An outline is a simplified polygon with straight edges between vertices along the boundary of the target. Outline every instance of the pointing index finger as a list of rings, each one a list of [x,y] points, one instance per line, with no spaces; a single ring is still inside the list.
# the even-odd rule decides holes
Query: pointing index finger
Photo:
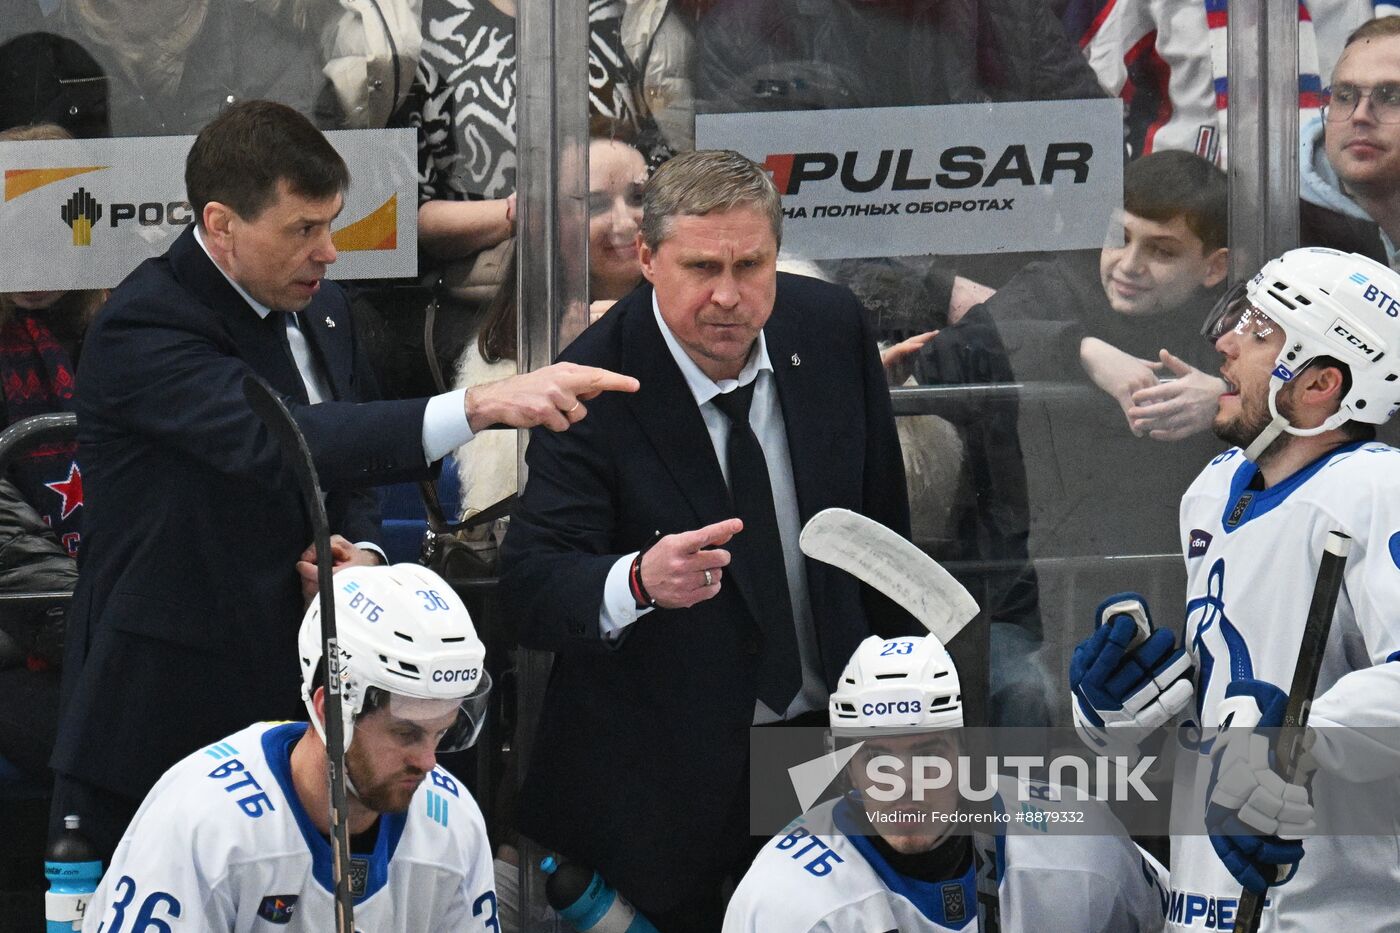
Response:
[[[741,519],[731,518],[681,534],[683,547],[694,553],[708,546],[721,545],[728,541],[744,527]]]
[[[595,367],[582,367],[578,372],[569,374],[566,378],[576,387],[575,396],[581,399],[590,399],[605,391],[637,392],[640,387],[639,381],[634,377]]]

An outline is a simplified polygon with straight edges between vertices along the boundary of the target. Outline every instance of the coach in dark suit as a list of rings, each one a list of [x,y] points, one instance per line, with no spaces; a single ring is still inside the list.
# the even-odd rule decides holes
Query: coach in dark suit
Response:
[[[181,234],[164,256],[143,263],[115,292],[89,331],[78,378],[79,454],[86,484],[85,540],[67,638],[60,733],[52,764],[58,773],[54,815],[76,812],[98,849],[110,852],[145,793],[173,762],[251,719],[298,717],[295,639],[306,596],[314,589],[316,561],[377,564],[378,506],[366,486],[425,476],[430,463],[493,422],[563,429],[585,414],[579,401],[601,389],[634,387],[634,381],[590,370],[553,368],[433,399],[377,401],[369,368],[356,342],[345,294],[322,276],[337,256],[329,234],[349,180],[346,165],[317,129],[286,106],[257,100],[230,108],[201,132],[187,159],[186,187],[198,225]],[[277,443],[243,399],[242,380],[251,373],[263,377],[283,396],[307,438],[326,497],[334,555],[315,555],[308,516]]]
[[[646,283],[617,304],[568,348],[561,358],[637,376],[643,388],[635,395],[592,401],[588,420],[563,436],[534,433],[528,450],[529,482],[503,547],[505,602],[520,614],[524,644],[558,652],[520,801],[520,830],[537,841],[596,868],[664,931],[719,929],[721,880],[742,868],[748,850],[747,763],[750,725],[824,714],[828,694],[849,655],[871,629],[859,586],[849,576],[802,557],[796,539],[804,520],[826,507],[854,508],[907,535],[909,519],[902,464],[886,383],[862,308],[848,291],[813,279],[775,273],[781,222],[780,199],[762,169],[734,152],[685,153],[662,166],[648,184],[638,249]],[[911,620],[890,613],[883,628],[904,632]]]

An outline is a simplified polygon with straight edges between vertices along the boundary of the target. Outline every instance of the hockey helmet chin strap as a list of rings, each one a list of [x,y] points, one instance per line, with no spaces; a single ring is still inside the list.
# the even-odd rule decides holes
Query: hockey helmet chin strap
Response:
[[[1298,437],[1315,436],[1339,427],[1348,420],[1349,414],[1345,407],[1332,414],[1319,425],[1312,428],[1300,428],[1293,426],[1277,409],[1277,394],[1285,383],[1278,375],[1271,375],[1268,402],[1271,417],[1270,421],[1244,450],[1244,457],[1255,463],[1284,432]],[[1311,360],[1299,370],[1299,374],[1311,365]]]

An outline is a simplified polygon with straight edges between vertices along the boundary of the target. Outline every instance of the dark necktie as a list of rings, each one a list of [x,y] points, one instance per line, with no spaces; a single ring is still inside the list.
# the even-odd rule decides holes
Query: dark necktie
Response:
[[[766,459],[757,438],[749,424],[749,412],[757,379],[728,393],[715,396],[713,402],[731,421],[727,453],[727,467],[732,503],[745,528],[729,546],[742,572],[748,574],[758,605],[750,606],[764,640],[758,686],[758,698],[781,718],[801,686],[802,679],[791,599]]]

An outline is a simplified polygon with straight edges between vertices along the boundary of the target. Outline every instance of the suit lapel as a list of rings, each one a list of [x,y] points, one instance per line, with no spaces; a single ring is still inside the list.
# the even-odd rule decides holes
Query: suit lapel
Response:
[[[729,496],[708,431],[688,385],[670,353],[651,310],[651,290],[647,288],[634,293],[639,299],[622,322],[622,371],[636,375],[643,389],[625,400],[698,520],[698,527],[732,516]],[[659,529],[669,533],[689,529]]]
[[[169,254],[174,276],[216,314],[237,349],[237,355],[281,393],[305,403],[307,399],[304,385],[290,353],[285,334],[286,319],[276,311],[262,319],[230,284],[223,274],[195,240],[192,225],[172,245]]]

